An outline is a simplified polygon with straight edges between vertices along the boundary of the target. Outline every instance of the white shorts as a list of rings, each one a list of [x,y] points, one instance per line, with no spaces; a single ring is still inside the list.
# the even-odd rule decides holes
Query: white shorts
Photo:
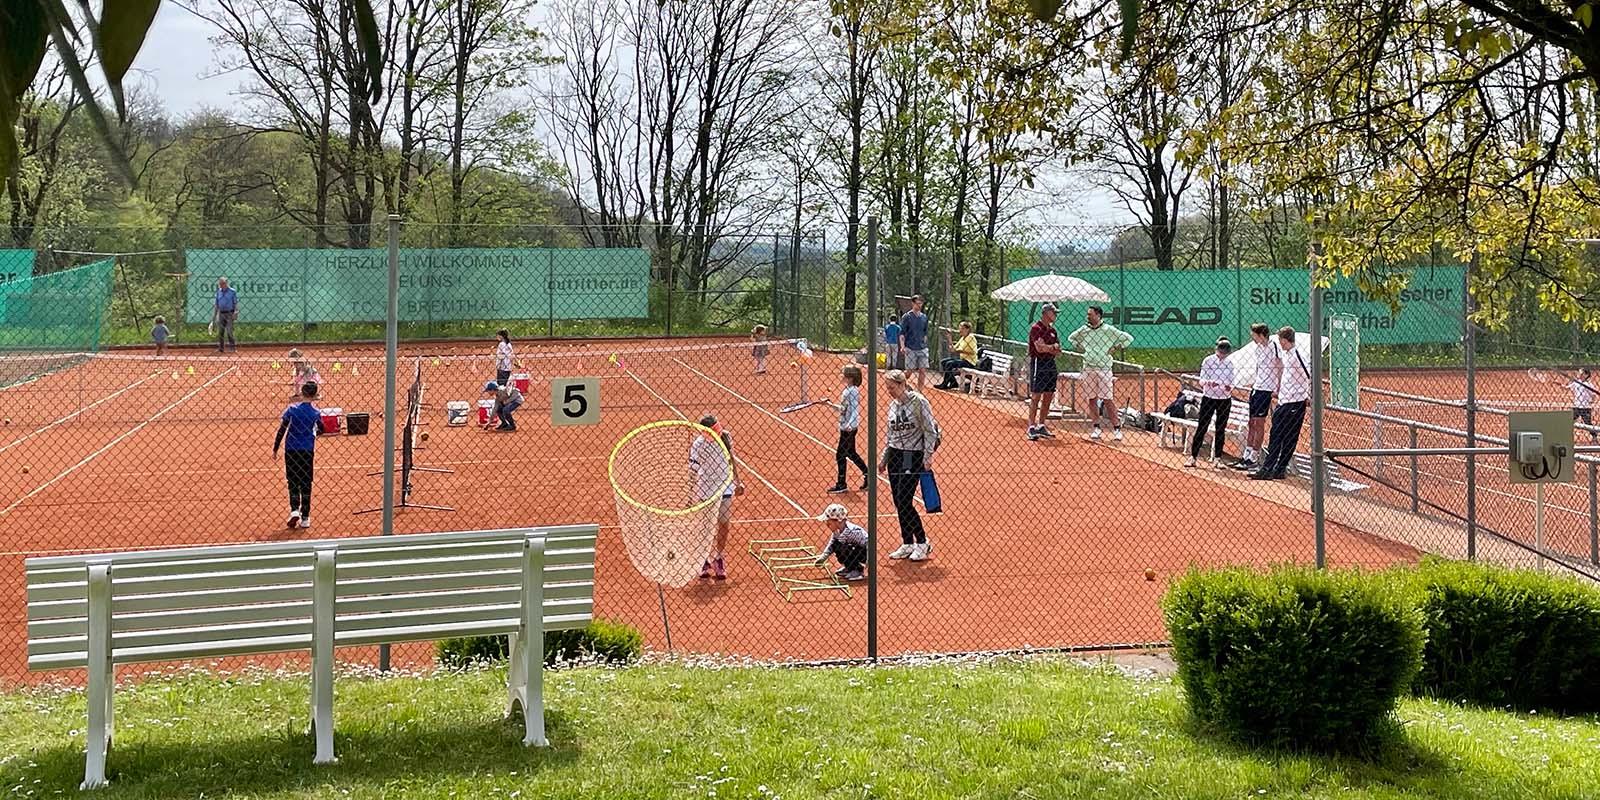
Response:
[[[1080,383],[1084,398],[1091,400],[1113,400],[1113,372],[1108,369],[1089,369],[1081,372]]]
[[[727,523],[731,522],[733,498],[729,496],[722,497],[718,512],[718,519],[719,523]]]

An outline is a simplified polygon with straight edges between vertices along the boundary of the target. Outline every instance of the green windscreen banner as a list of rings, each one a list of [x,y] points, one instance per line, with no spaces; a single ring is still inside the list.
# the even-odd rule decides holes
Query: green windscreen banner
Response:
[[[111,295],[114,260],[106,259],[88,265],[0,283],[0,348],[81,351],[97,351]]]
[[[1113,299],[1102,304],[1109,320],[1135,337],[1134,348],[1210,348],[1219,336],[1229,336],[1237,347],[1247,339],[1250,325],[1259,321],[1274,329],[1286,325],[1305,331],[1309,320],[1309,285],[1305,270],[1172,271],[1112,269],[1069,273],[1093,283]],[[1392,315],[1386,303],[1367,299],[1352,281],[1342,278],[1323,292],[1326,318],[1342,312],[1358,319],[1360,340],[1365,345],[1455,343],[1461,339],[1464,267],[1433,267],[1414,270],[1408,287],[1401,293],[1401,312]],[[1007,303],[1007,338],[1023,341],[1037,311],[1031,303]],[[1062,303],[1056,327],[1064,335],[1081,324],[1089,304]],[[1014,269],[1009,272],[1010,281],[1045,274],[1043,270]]]
[[[33,250],[0,249],[0,284],[24,279],[31,276],[35,255]]]
[[[536,249],[407,249],[400,252],[399,319],[412,322],[468,320],[639,318],[648,317],[649,257],[645,250],[613,248],[572,249],[544,248]],[[240,323],[382,322],[386,315],[387,256],[384,250],[299,249],[295,250],[191,250],[187,252],[186,322],[204,324],[211,320],[219,279],[226,278],[237,294]]]

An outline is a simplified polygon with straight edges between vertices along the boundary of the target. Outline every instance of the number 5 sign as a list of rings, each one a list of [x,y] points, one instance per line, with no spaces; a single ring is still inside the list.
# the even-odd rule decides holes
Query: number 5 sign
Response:
[[[555,378],[550,381],[551,391],[552,426],[572,426],[597,424],[600,420],[600,379],[595,377],[581,378]]]

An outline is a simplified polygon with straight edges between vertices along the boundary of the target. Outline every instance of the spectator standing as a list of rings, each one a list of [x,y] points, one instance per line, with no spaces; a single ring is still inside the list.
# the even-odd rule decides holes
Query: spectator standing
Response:
[[[900,369],[903,365],[902,332],[897,316],[891,311],[889,315],[889,320],[884,327],[885,363],[889,369]]]
[[[1110,421],[1113,430],[1112,439],[1122,441],[1121,421],[1114,402],[1113,358],[1116,352],[1127,347],[1133,341],[1130,335],[1103,321],[1103,310],[1098,306],[1091,306],[1087,311],[1085,324],[1068,336],[1069,343],[1082,352],[1083,364],[1081,382],[1085,394],[1089,401],[1093,424],[1090,439],[1101,439],[1101,418]]]
[[[1234,368],[1227,358],[1231,353],[1231,342],[1225,337],[1218,337],[1215,346],[1215,353],[1204,358],[1200,371],[1200,382],[1202,393],[1197,426],[1189,455],[1185,462],[1185,467],[1194,467],[1201,449],[1208,425],[1215,419],[1211,464],[1214,469],[1221,469],[1226,426],[1230,416],[1234,378]]]
[[[1592,442],[1598,438],[1593,426],[1592,411],[1597,398],[1597,393],[1591,383],[1591,371],[1587,368],[1579,368],[1576,378],[1565,386],[1572,392],[1573,402],[1572,408],[1574,423],[1581,423],[1589,433]]]
[[[915,372],[917,377],[917,391],[921,392],[925,390],[926,373],[930,364],[927,338],[928,332],[928,319],[923,310],[924,302],[920,295],[913,295],[911,309],[904,314],[900,322],[905,361],[904,368],[907,372]]]
[[[878,469],[888,474],[902,537],[902,545],[888,555],[890,559],[926,560],[931,552],[922,521],[915,507],[915,496],[924,470],[931,469],[933,454],[938,442],[937,424],[933,418],[930,404],[922,395],[909,389],[905,372],[891,369],[884,376],[885,387],[892,399],[888,407],[885,445]]]
[[[1028,439],[1033,442],[1041,438],[1054,438],[1046,423],[1056,390],[1058,373],[1056,359],[1062,351],[1058,334],[1054,326],[1058,311],[1051,303],[1042,307],[1040,318],[1030,328],[1028,343],[1029,369],[1029,404]]]
[[[1311,375],[1308,364],[1295,345],[1296,333],[1292,327],[1285,326],[1278,331],[1277,342],[1282,368],[1277,395],[1278,405],[1272,416],[1269,443],[1258,470],[1250,474],[1250,478],[1256,480],[1279,480],[1285,478],[1297,446],[1311,388]]]
[[[1270,328],[1264,323],[1257,322],[1251,326],[1251,337],[1256,346],[1252,389],[1249,400],[1249,418],[1245,444],[1240,461],[1234,468],[1248,471],[1258,466],[1256,459],[1261,456],[1260,449],[1265,438],[1267,419],[1271,411],[1273,394],[1277,391],[1282,364],[1280,349],[1272,342]]]
[[[218,339],[217,352],[224,352],[225,344],[228,351],[235,351],[237,347],[234,330],[238,309],[238,296],[226,277],[219,277],[214,302],[213,322]]]
[[[972,332],[972,322],[964,321],[959,324],[959,336],[952,341],[951,333],[947,330],[943,331],[952,356],[943,360],[941,365],[944,380],[935,388],[944,389],[954,389],[957,385],[957,376],[962,369],[976,368],[978,347],[976,339]]]

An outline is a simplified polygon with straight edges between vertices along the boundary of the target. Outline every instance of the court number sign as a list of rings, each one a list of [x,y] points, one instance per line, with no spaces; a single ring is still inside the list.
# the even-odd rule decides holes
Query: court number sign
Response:
[[[553,426],[576,426],[597,424],[600,420],[600,379],[596,377],[556,378],[551,380],[551,414]]]

